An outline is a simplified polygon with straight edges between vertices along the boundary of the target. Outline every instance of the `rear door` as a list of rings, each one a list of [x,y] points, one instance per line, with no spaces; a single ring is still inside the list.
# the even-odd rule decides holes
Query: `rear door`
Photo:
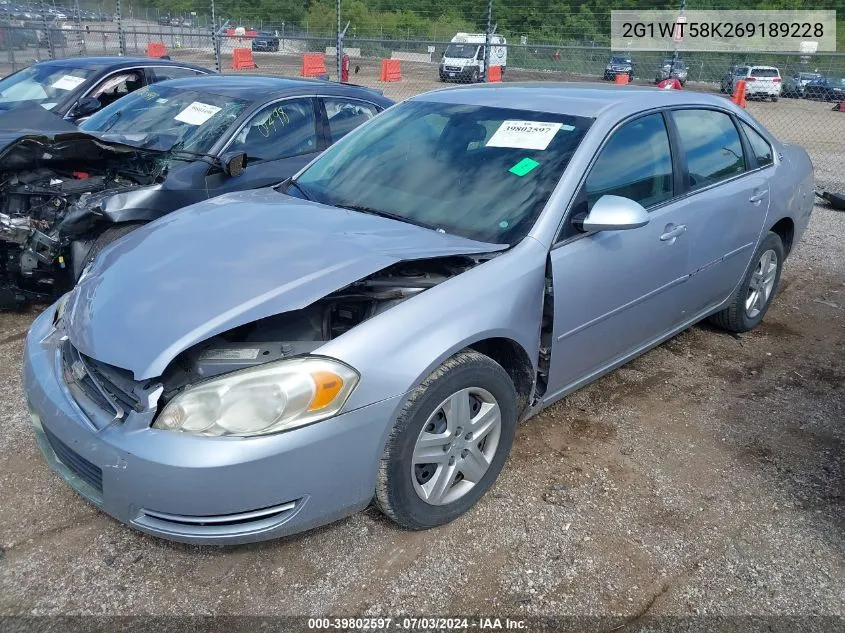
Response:
[[[247,156],[247,167],[240,176],[230,177],[218,170],[209,174],[206,179],[209,197],[233,191],[251,189],[269,186],[280,182],[294,174],[326,147],[326,141],[318,122],[319,103],[317,98],[303,97],[281,100],[263,106],[240,127],[221,154],[243,151]]]
[[[630,355],[656,342],[675,329],[689,317],[684,300],[692,244],[687,229],[695,219],[686,205],[677,203],[677,182],[667,126],[663,113],[654,113],[637,118],[624,124],[610,135],[590,169],[572,207],[568,212],[560,239],[550,253],[553,281],[554,308],[552,349],[547,393],[550,397],[576,387]],[[582,233],[577,224],[601,196],[606,194],[622,196],[639,202],[649,211],[650,221],[646,226],[631,230]]]
[[[758,165],[732,114],[714,109],[689,108],[671,111],[671,117],[677,130],[685,195],[681,203],[694,220],[689,223],[689,239],[691,243],[691,278],[687,288],[689,295],[685,300],[694,314],[715,307],[728,298],[743,276],[758,241],[766,216],[770,200],[768,178],[773,171],[771,149],[765,139],[760,138],[768,149],[768,159],[762,158],[765,151],[760,148],[762,165]]]

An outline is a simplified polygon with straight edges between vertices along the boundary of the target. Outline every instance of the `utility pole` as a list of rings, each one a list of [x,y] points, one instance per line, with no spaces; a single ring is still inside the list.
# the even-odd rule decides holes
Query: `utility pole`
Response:
[[[484,82],[488,80],[491,50],[492,30],[492,20],[493,0],[488,0],[487,7],[487,24],[485,34],[484,74]]]
[[[672,74],[675,70],[676,63],[678,59],[680,42],[682,31],[679,31],[674,39],[674,50],[669,77],[671,80]],[[686,0],[681,0],[678,18],[676,24],[676,29],[683,29],[683,25],[685,22],[685,18],[684,14],[686,5]]]
[[[337,36],[336,39],[336,63],[337,81],[340,82],[342,69],[342,63],[343,35],[341,31],[341,0],[336,0]]]
[[[116,13],[118,29],[119,56],[126,56],[126,48],[125,35],[122,27],[121,4],[121,0],[116,0]]]

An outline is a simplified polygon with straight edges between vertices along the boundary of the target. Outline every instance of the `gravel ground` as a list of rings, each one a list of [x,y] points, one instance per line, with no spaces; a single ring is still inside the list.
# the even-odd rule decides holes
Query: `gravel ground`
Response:
[[[735,337],[705,325],[696,326],[523,424],[499,482],[473,511],[446,527],[422,533],[400,531],[372,509],[329,526],[286,540],[234,548],[194,547],[159,541],[120,525],[77,496],[46,468],[30,432],[19,375],[23,336],[35,312],[0,315],[0,415],[6,431],[0,436],[0,615],[381,614],[491,613],[518,617],[555,614],[610,617],[615,626],[661,615],[845,616],[845,266],[845,214],[818,205],[806,235],[787,262],[778,296],[760,329]],[[800,135],[809,146],[822,180],[841,183],[845,114],[831,113],[824,104],[785,101],[750,104],[750,111],[786,141]],[[441,84],[423,79],[387,87],[394,98]],[[800,129],[796,121],[815,121]]]

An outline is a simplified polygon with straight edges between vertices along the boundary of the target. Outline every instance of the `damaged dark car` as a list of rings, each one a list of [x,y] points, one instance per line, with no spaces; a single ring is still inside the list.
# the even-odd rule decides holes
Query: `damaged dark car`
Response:
[[[51,301],[73,285],[86,263],[108,244],[145,223],[181,207],[226,193],[269,186],[290,177],[328,146],[393,103],[374,90],[319,81],[255,77],[206,76],[162,82],[136,91],[94,115],[77,128],[38,107],[16,110],[0,118],[0,160],[0,308],[18,308],[33,300]]]

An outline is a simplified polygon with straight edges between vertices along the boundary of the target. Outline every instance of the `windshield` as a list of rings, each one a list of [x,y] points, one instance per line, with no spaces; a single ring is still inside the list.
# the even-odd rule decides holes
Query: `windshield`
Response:
[[[163,150],[177,149],[203,154],[208,153],[211,149],[249,105],[249,101],[200,91],[175,88],[157,84],[131,93],[95,114],[79,126],[83,131],[110,135],[153,136],[153,143],[145,143],[146,147]]]
[[[89,69],[85,69],[49,64],[45,65],[34,65],[10,76],[0,81],[0,104],[8,104],[24,101],[34,101],[46,109],[50,110],[65,99],[77,88],[83,84],[93,71]]]
[[[444,55],[448,58],[474,58],[479,46],[478,44],[449,44]]]
[[[411,101],[393,107],[330,148],[300,176],[288,192],[326,204],[393,216],[404,221],[490,243],[513,244],[521,240],[532,227],[593,119],[566,115],[490,107]]]

